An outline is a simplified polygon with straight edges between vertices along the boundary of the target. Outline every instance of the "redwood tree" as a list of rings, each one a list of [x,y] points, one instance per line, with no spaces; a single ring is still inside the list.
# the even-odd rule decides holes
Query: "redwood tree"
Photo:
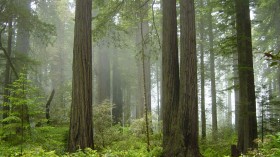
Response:
[[[162,54],[162,108],[163,130],[163,150],[164,156],[168,157],[170,156],[174,156],[175,137],[174,128],[174,124],[176,124],[176,117],[178,109],[179,97],[179,76],[178,53],[177,29],[176,10],[176,0],[162,0],[163,12],[163,19]]]
[[[257,138],[257,130],[256,111],[255,92],[254,77],[253,62],[252,49],[251,28],[250,17],[249,0],[235,0],[236,10],[236,20],[237,40],[238,60],[239,82],[240,87],[239,92],[240,99],[239,103],[239,107],[238,140],[238,147],[241,152],[246,153],[249,148],[255,148],[256,146],[253,140]]]
[[[195,16],[194,0],[180,0],[180,42],[181,40],[180,47],[181,51],[180,56],[180,99],[178,114],[179,118],[178,120],[179,124],[179,128],[181,128],[183,137],[183,147],[180,148],[180,152],[179,156],[188,157],[197,157],[201,156],[199,152],[198,139],[198,111],[197,80],[197,64],[196,41]]]
[[[91,21],[92,17],[92,0],[76,0],[75,26],[74,33],[73,63],[73,70],[72,93],[72,101],[70,114],[70,126],[68,146],[68,151],[72,152],[78,149],[83,149],[87,147],[94,148],[93,139],[93,133],[92,110],[92,35],[91,31],[92,27]]]
[[[163,0],[163,47],[162,56],[163,60],[162,69],[163,70],[162,75],[163,82],[162,82],[163,98],[162,102],[163,108],[163,149],[164,157],[169,157],[173,156],[182,157],[200,157],[198,145],[198,108],[197,85],[197,70],[196,47],[195,13],[193,0],[180,0],[180,38],[181,42],[180,65],[180,79],[179,77],[177,33],[176,12],[176,1],[172,0]]]

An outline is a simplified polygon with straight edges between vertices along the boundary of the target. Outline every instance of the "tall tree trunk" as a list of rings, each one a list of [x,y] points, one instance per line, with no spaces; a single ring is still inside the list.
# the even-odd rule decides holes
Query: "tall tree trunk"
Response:
[[[131,110],[131,99],[132,93],[131,95],[132,90],[131,92],[131,88],[130,86],[126,86],[125,89],[124,93],[123,91],[124,95],[123,93],[124,97],[124,104],[123,111],[124,115],[123,122],[124,126],[126,126],[126,124],[130,124]]]
[[[163,129],[163,152],[165,157],[169,157],[174,156],[175,150],[173,149],[176,142],[174,138],[175,137],[174,128],[176,121],[176,117],[178,109],[179,101],[179,76],[178,53],[177,29],[176,10],[176,1],[172,0],[162,0],[163,14],[163,26],[162,31],[163,29],[162,53],[162,107]]]
[[[113,103],[115,105],[112,110],[113,121],[115,123],[113,124],[122,123],[123,105],[123,98],[121,81],[121,77],[119,69],[118,56],[117,52],[115,52],[115,55],[113,59],[113,73],[112,77],[113,83]]]
[[[148,26],[148,22],[146,20],[144,23],[143,18],[144,17],[140,17],[141,19],[140,29],[141,31],[141,47],[142,69],[143,77],[142,75],[143,83],[143,89],[144,93],[143,94],[144,104],[145,120],[147,144],[147,151],[150,151],[150,137],[149,132],[150,134],[149,120],[148,115],[151,114],[151,102],[150,77],[150,61],[149,56],[146,56],[147,52],[146,53],[147,49],[146,37],[148,33],[147,30]],[[149,74],[149,77],[146,76],[146,74]]]
[[[6,64],[5,74],[4,87],[4,92],[3,105],[4,103],[3,110],[3,119],[7,118],[9,116],[9,112],[10,108],[8,104],[9,100],[8,97],[10,94],[8,88],[9,85],[11,80],[11,69],[9,61],[7,59]],[[7,54],[10,59],[10,57],[12,52],[12,48],[13,30],[13,22],[12,18],[10,18],[8,24],[8,31]]]
[[[180,58],[180,104],[178,112],[179,120],[178,120],[180,129],[181,127],[183,137],[184,145],[181,149],[179,156],[188,157],[197,157],[201,156],[199,151],[198,138],[198,108],[197,85],[197,71],[196,38],[195,19],[195,15],[194,0],[180,0],[180,34],[181,32],[180,39],[181,43],[180,45],[181,49]]]
[[[58,76],[58,86],[53,87],[53,88],[57,88],[58,90],[57,94],[59,99],[60,107],[65,107],[64,95],[65,91],[64,93],[65,87],[64,89],[65,75],[65,62],[67,54],[65,52],[65,23],[64,19],[60,19],[58,23],[58,26],[57,31],[58,29],[57,36],[57,40],[58,40],[60,45],[58,47],[58,54],[59,58],[58,63],[57,65],[60,67],[57,67],[59,73]],[[67,116],[66,114],[65,116]]]
[[[228,128],[230,128],[231,131],[232,127],[232,105],[231,92],[232,94],[231,90],[228,90],[228,95],[227,110],[228,110],[227,114],[227,118]],[[228,80],[228,87],[231,87],[232,83],[231,80]]]
[[[159,75],[160,71],[159,73],[160,66],[159,68],[160,64],[159,66],[159,61],[157,61],[155,67],[156,65],[156,81],[157,97],[157,107],[158,121],[158,125],[160,128],[161,112],[160,114],[161,109],[160,102],[160,94],[161,96],[160,91],[160,87],[161,81],[159,77],[160,77]]]
[[[254,76],[253,61],[252,50],[251,27],[249,3],[249,0],[235,0],[236,10],[236,25],[237,33],[238,65],[240,90],[239,91],[240,100],[239,111],[239,118],[238,141],[238,148],[241,152],[246,153],[250,147],[255,149],[256,145],[254,141],[257,137],[257,131],[256,110],[255,93]]]
[[[16,26],[18,27],[17,31],[16,46],[15,48],[16,52],[16,57],[20,58],[20,63],[18,64],[18,68],[17,66],[19,72],[25,72],[26,65],[25,64],[26,61],[22,60],[21,61],[22,58],[26,58],[28,57],[28,53],[30,50],[30,30],[28,30],[29,27],[27,26],[28,20],[31,20],[25,17],[27,17],[31,16],[31,0],[22,0],[18,3],[24,14],[20,15],[17,20],[18,25]],[[30,124],[28,106],[25,104],[23,104],[21,108],[16,109],[16,110],[20,110],[23,115],[22,116],[22,120],[24,124]]]
[[[143,78],[142,61],[141,63],[142,59],[141,51],[141,40],[142,42],[141,36],[141,32],[140,27],[141,29],[141,24],[138,24],[138,27],[136,31],[136,43],[137,53],[139,57],[137,59],[137,74],[138,84],[137,84],[139,91],[137,95],[137,99],[136,114],[136,118],[142,118],[144,115],[144,94],[143,87],[144,81],[143,83]]]
[[[92,110],[92,52],[92,22],[91,24],[92,16],[92,0],[76,0],[75,26],[74,33],[73,63],[73,70],[72,93],[72,101],[70,115],[70,127],[68,145],[68,151],[73,152],[78,149],[83,149],[87,147],[94,149],[93,138],[93,133]]]
[[[275,13],[275,16],[278,16],[274,19],[276,19],[274,28],[276,32],[276,53],[279,53],[280,51],[280,36],[279,38],[280,34],[280,29],[279,31],[280,23],[280,15]],[[278,95],[280,95],[280,69],[278,66]],[[280,7],[280,1],[275,2],[277,3],[277,7],[276,7],[279,11]]]
[[[139,15],[140,16],[146,16],[144,17],[140,17],[143,18],[142,22],[138,24],[138,29],[136,37],[136,44],[138,48],[139,52],[142,49],[141,46],[143,42],[145,46],[144,49],[144,55],[140,54],[141,58],[139,62],[138,63],[138,79],[142,79],[138,81],[139,83],[139,89],[144,90],[143,87],[144,82],[145,84],[145,91],[143,91],[138,95],[142,95],[138,98],[143,100],[139,100],[138,113],[138,118],[139,118],[143,117],[144,113],[144,95],[143,95],[145,92],[145,97],[147,105],[147,110],[150,114],[151,112],[151,83],[150,56],[150,52],[148,49],[148,37],[149,29],[148,22],[147,20],[143,20],[147,18],[147,11],[145,11],[146,12]],[[148,9],[147,3],[144,7],[145,10],[147,10],[147,7]],[[144,67],[142,65],[142,59],[144,62]],[[145,82],[142,80],[145,79]],[[145,76],[145,78],[142,77]]]
[[[111,83],[110,76],[110,66],[109,53],[108,48],[102,48],[100,47],[99,51],[97,54],[98,59],[97,62],[97,66],[98,70],[97,75],[97,103],[102,103],[104,100],[109,99],[110,99],[110,81]],[[105,47],[105,45],[102,45],[102,47]]]
[[[200,33],[200,65],[201,89],[201,129],[202,139],[206,139],[206,121],[205,104],[205,75],[204,58],[204,43],[203,45],[204,39],[204,23],[203,14],[201,14],[200,17],[200,23],[199,27]],[[200,7],[202,8],[204,7],[203,0],[200,0]]]
[[[215,142],[217,139],[218,126],[217,125],[217,112],[216,95],[216,88],[215,71],[215,59],[214,48],[213,41],[214,43],[213,29],[212,22],[213,24],[212,18],[212,14],[211,16],[212,11],[212,7],[211,0],[208,0],[207,2],[210,8],[209,9],[208,15],[209,25],[209,43],[210,49],[209,47],[210,57],[210,69],[211,87],[211,93],[212,111],[212,137]]]
[[[235,131],[238,132],[239,120],[239,98],[240,100],[239,95],[239,82],[238,65],[238,55],[237,51],[234,51],[233,54],[233,71],[234,77],[233,75],[234,79],[233,77],[234,84],[234,88],[235,104]]]

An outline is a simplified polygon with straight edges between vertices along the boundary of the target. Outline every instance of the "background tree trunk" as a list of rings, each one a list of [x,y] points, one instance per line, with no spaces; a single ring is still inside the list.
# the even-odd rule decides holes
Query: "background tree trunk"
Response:
[[[7,58],[6,65],[5,73],[4,88],[4,93],[3,102],[4,106],[3,107],[3,119],[7,118],[9,115],[10,108],[8,104],[7,104],[9,101],[8,97],[10,94],[8,88],[11,81],[11,69],[10,64]],[[8,24],[8,31],[7,54],[9,58],[10,58],[12,51],[12,45],[13,33],[13,29],[12,18],[10,18]]]
[[[110,76],[110,67],[109,52],[108,48],[103,48],[107,46],[103,44],[99,49],[98,53],[97,54],[98,59],[97,62],[97,69],[98,67],[97,74],[97,103],[102,103],[104,100],[109,99],[110,99],[110,81],[111,83]]]
[[[117,50],[113,59],[113,77],[112,75],[113,83],[113,102],[114,106],[112,110],[113,122],[114,124],[121,123],[122,123],[123,105],[123,97],[121,81],[121,77],[119,69],[118,57]]]
[[[30,31],[28,26],[29,22],[27,17],[31,14],[31,0],[22,0],[18,3],[22,10],[24,14],[20,15],[17,20],[18,25],[17,23],[18,30],[17,28],[17,34],[15,52],[17,58],[21,58],[18,60],[20,61],[17,66],[18,71],[24,73],[26,73],[26,67],[25,60],[23,60],[21,59],[27,58],[30,50]],[[14,109],[22,112],[22,120],[24,124],[30,124],[29,115],[29,110],[27,105],[23,103],[22,107]]]
[[[212,7],[211,0],[209,0],[207,1],[209,8],[208,16],[209,24],[208,22],[209,28],[209,41],[210,63],[210,70],[211,88],[211,93],[212,111],[212,137],[215,142],[217,139],[218,126],[217,123],[217,112],[216,95],[216,88],[215,71],[215,62],[214,45],[213,46],[214,39],[212,21],[212,14],[211,16],[212,11]]]
[[[200,15],[200,23],[199,27],[200,35],[200,44],[199,42],[200,48],[200,68],[201,86],[201,131],[202,139],[206,139],[206,121],[205,104],[205,73],[204,56],[204,43],[203,45],[204,39],[204,20],[203,15]],[[200,0],[200,7],[202,8],[204,7],[203,0]]]

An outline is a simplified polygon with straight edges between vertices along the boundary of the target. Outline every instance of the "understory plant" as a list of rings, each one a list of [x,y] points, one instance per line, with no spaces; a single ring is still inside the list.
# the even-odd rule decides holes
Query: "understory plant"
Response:
[[[43,115],[42,101],[42,97],[40,97],[38,90],[27,77],[26,73],[20,73],[19,78],[16,80],[7,88],[10,94],[8,95],[4,95],[4,97],[7,97],[9,101],[8,102],[4,102],[3,106],[5,106],[9,109],[4,111],[5,117],[1,120],[2,126],[0,129],[0,139],[5,140],[11,140],[16,143],[20,143],[24,142],[24,136],[31,134],[31,129],[35,127],[35,125],[44,119],[42,115]]]

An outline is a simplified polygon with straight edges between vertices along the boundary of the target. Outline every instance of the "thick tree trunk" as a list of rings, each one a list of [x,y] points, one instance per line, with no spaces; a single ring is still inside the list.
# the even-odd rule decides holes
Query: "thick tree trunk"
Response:
[[[178,118],[179,126],[181,129],[183,137],[184,147],[181,146],[179,156],[188,157],[197,157],[201,156],[199,151],[198,138],[198,108],[197,85],[197,67],[196,44],[196,40],[195,17],[194,0],[180,0],[180,26],[181,34],[180,39],[181,43],[180,45],[181,49],[180,58],[180,104],[178,112],[179,120]]]
[[[92,0],[76,0],[75,26],[74,35],[73,63],[73,70],[72,93],[72,101],[70,115],[70,127],[68,145],[68,151],[73,152],[78,149],[83,149],[87,147],[94,148],[93,139],[93,133],[92,110],[92,35],[91,27],[92,13]]]
[[[236,27],[237,31],[238,59],[238,65],[240,90],[239,91],[240,100],[239,111],[238,144],[238,148],[241,152],[246,153],[249,148],[255,148],[257,144],[253,141],[257,138],[257,131],[256,110],[255,93],[254,76],[253,61],[252,50],[251,27],[249,4],[249,0],[235,0],[236,8]]]
[[[163,14],[163,27],[162,56],[162,101],[163,135],[163,152],[165,157],[175,156],[174,148],[176,143],[175,134],[175,128],[177,120],[176,117],[178,111],[179,99],[179,76],[178,53],[177,29],[176,10],[176,1],[172,0],[162,0]]]

